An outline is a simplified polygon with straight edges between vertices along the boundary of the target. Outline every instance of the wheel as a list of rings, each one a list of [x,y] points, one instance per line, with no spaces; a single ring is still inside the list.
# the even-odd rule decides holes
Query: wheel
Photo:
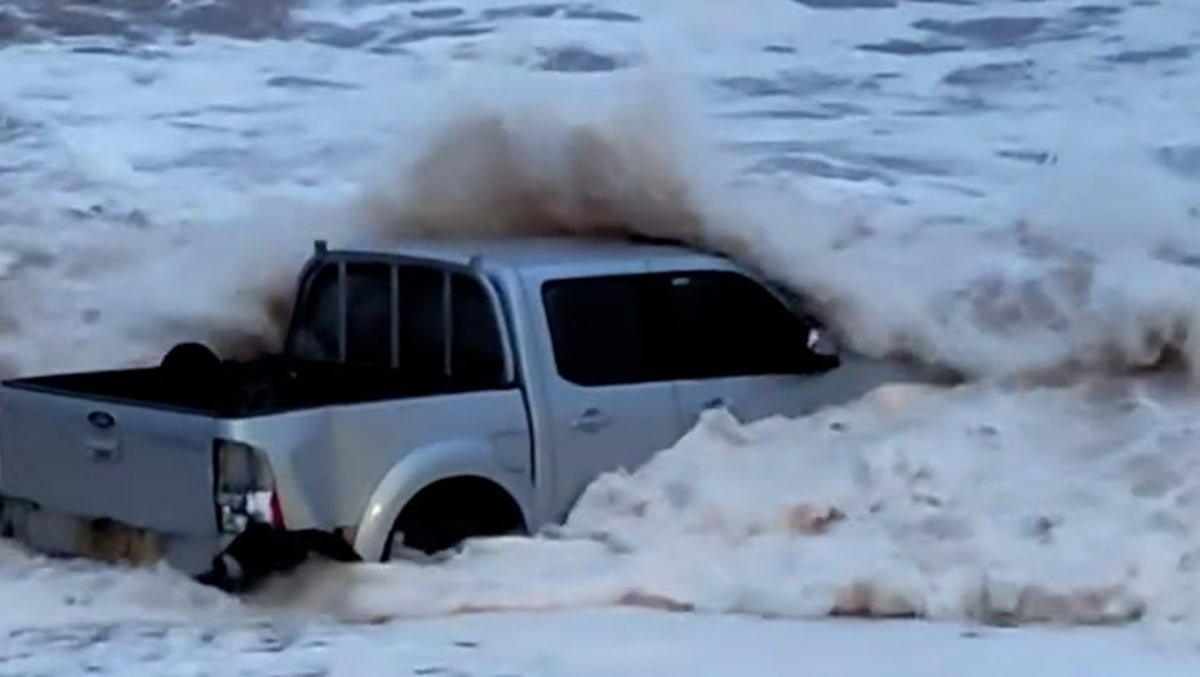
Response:
[[[490,481],[476,478],[457,478],[436,483],[419,492],[401,512],[396,520],[385,544],[382,560],[388,561],[401,550],[416,556],[430,557],[448,553],[469,538],[508,535],[524,532],[525,526],[521,511],[509,494]]]
[[[497,535],[505,533],[464,515],[430,515],[423,520],[414,513],[411,519],[397,522],[390,533],[383,554],[383,561],[389,561],[405,553],[403,558],[433,560],[441,559],[440,555],[448,555],[464,541],[473,537]]]

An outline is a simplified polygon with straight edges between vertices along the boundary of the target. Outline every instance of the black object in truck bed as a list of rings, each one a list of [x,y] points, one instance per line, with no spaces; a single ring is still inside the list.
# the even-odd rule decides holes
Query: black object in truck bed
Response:
[[[330,362],[308,361],[279,354],[249,361],[221,361],[204,347],[184,343],[172,350],[158,367],[71,373],[6,380],[5,387],[51,393],[64,396],[177,410],[224,418],[254,416],[321,406],[456,393],[495,386],[495,379],[437,373],[433,365],[404,370]]]

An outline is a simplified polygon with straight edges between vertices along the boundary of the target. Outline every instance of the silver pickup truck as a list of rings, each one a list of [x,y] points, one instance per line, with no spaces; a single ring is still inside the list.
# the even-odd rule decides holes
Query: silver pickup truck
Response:
[[[290,326],[282,353],[248,361],[223,360],[199,344],[180,344],[155,367],[20,378],[0,387],[0,530],[46,553],[131,562],[165,561],[206,583],[236,591],[315,552],[342,560],[381,560],[407,552],[438,553],[469,537],[530,532],[562,520],[586,486],[605,471],[635,468],[682,436],[707,408],[726,407],[742,419],[803,414],[823,405],[848,401],[885,381],[927,379],[909,367],[837,354],[820,334],[820,325],[795,300],[724,258],[663,243],[540,239],[424,240],[333,250],[320,241],[300,276]]]

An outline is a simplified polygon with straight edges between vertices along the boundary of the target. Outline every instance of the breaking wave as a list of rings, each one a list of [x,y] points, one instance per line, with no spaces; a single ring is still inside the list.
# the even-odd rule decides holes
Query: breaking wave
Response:
[[[58,238],[13,236],[1,300],[0,353],[7,374],[152,362],[175,341],[201,339],[228,356],[248,356],[276,348],[287,320],[295,274],[316,237],[341,242],[419,234],[432,236],[548,234],[607,238],[635,232],[679,240],[732,256],[811,297],[846,344],[869,355],[914,359],[978,377],[1073,374],[1154,368],[1170,361],[1193,370],[1198,356],[1197,298],[1191,291],[1200,279],[1196,197],[1186,184],[1133,155],[1083,156],[1037,178],[1053,188],[1049,199],[1031,199],[1008,223],[981,215],[973,225],[930,223],[910,214],[871,214],[848,197],[820,195],[795,180],[736,174],[732,157],[699,131],[705,128],[683,90],[636,74],[604,83],[548,85],[534,77],[506,97],[461,91],[408,126],[407,139],[391,166],[360,177],[366,186],[347,199],[261,201],[228,226],[197,225],[151,228],[64,229]],[[1100,163],[1110,171],[1077,171]]]

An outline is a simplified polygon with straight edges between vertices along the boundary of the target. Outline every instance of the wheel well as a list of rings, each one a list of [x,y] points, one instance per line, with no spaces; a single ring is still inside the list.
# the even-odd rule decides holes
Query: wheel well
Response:
[[[406,545],[430,552],[454,546],[450,541],[472,536],[498,535],[517,532],[524,533],[527,528],[520,506],[508,491],[494,481],[476,476],[456,476],[435,481],[423,488],[406,503],[393,524],[392,533],[404,532]],[[392,539],[390,534],[383,553],[386,559],[390,552]]]

